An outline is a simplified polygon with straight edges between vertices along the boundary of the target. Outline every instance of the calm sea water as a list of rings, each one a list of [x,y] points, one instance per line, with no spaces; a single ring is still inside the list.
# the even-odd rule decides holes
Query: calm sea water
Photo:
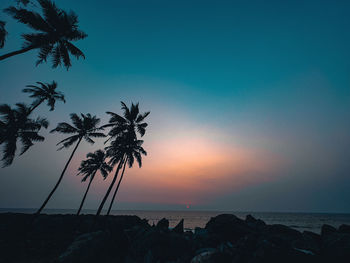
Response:
[[[342,224],[350,224],[350,214],[318,213],[283,213],[261,212],[243,212],[221,211],[154,211],[132,210],[116,210],[111,212],[114,215],[135,215],[148,220],[150,224],[157,223],[160,219],[165,218],[169,219],[170,227],[174,227],[181,219],[184,219],[184,227],[189,230],[192,230],[196,227],[204,227],[206,223],[210,220],[210,218],[223,213],[230,213],[234,214],[238,217],[244,219],[246,215],[251,214],[256,218],[261,219],[268,224],[282,224],[300,231],[308,230],[319,233],[323,224],[328,224],[338,228]],[[77,211],[68,209],[47,209],[44,213],[51,214],[73,214]],[[34,213],[35,209],[0,209],[0,213],[7,212]],[[95,210],[84,210],[83,213],[94,214]]]

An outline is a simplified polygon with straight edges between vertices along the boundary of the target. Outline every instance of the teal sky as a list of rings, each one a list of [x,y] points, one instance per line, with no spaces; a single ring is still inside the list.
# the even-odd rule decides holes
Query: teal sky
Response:
[[[119,208],[184,208],[188,202],[193,208],[268,211],[313,211],[350,212],[350,161],[350,1],[168,1],[110,1],[56,0],[58,7],[74,10],[79,16],[80,27],[90,36],[76,45],[85,52],[86,60],[74,60],[71,70],[51,69],[50,63],[35,67],[36,55],[35,51],[0,62],[0,103],[30,102],[21,91],[27,84],[56,80],[68,99],[65,105],[58,104],[54,113],[42,105],[37,113],[49,118],[52,129],[59,121],[67,121],[70,112],[92,112],[106,121],[105,111],[120,111],[120,99],[128,103],[139,101],[143,111],[151,110],[150,126],[144,142],[150,156],[145,158],[145,167],[141,169],[133,168],[121,189]],[[16,159],[13,166],[0,170],[0,207],[38,207],[56,180],[71,150],[56,152],[55,143],[62,137],[47,134],[46,142],[33,146],[26,155]],[[75,208],[78,204],[84,187],[75,176],[77,166],[86,153],[103,146],[99,141],[95,146],[85,145],[81,147],[64,183],[49,207],[62,208]],[[8,42],[0,54],[19,49],[21,45],[20,33],[29,31],[24,26],[17,24],[3,13],[0,18],[8,22]],[[86,205],[90,208],[96,207],[108,182],[99,180]],[[202,151],[192,152],[185,144],[193,142]],[[177,161],[178,166],[194,167],[185,171],[167,164]],[[203,167],[197,163],[187,162],[186,158],[203,160]],[[14,1],[6,0],[1,2],[0,8],[4,8]],[[160,144],[170,153],[163,159]],[[176,185],[179,179],[184,185],[193,184],[193,188]],[[207,161],[217,157],[217,161],[209,165]],[[15,191],[19,197],[12,197]],[[180,146],[174,150],[173,145]]]

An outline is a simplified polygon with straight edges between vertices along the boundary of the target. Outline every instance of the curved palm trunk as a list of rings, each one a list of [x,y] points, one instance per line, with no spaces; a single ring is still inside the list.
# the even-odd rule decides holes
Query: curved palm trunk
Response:
[[[68,166],[72,158],[80,143],[82,139],[83,138],[80,138],[75,147],[66,164],[62,172],[58,181],[51,192],[42,205],[36,213],[36,214],[40,214],[42,210],[43,210],[47,203],[49,201],[53,194],[56,190],[61,181]]]
[[[126,166],[127,160],[128,159],[125,159],[124,164],[123,170],[117,186],[115,190],[109,206],[108,210],[106,215],[109,215],[112,207],[113,205],[114,200],[117,192],[119,188],[121,181],[122,181]]]
[[[77,213],[78,216],[80,213],[86,198],[88,192],[91,184],[97,171],[96,170],[90,179],[89,183],[83,198]]]
[[[41,100],[31,108],[28,114],[28,117],[34,110],[35,109],[45,100],[43,99]]]
[[[116,181],[119,171],[123,164],[124,160],[124,158],[122,158],[122,159],[119,163],[118,167],[116,171],[112,181],[102,201],[100,205],[96,214],[96,216],[98,216],[100,215],[104,205],[114,185]]]
[[[0,56],[0,61],[13,56],[24,53],[33,49],[38,48],[34,46],[32,46],[30,47],[25,48],[12,52],[8,53],[4,55]]]

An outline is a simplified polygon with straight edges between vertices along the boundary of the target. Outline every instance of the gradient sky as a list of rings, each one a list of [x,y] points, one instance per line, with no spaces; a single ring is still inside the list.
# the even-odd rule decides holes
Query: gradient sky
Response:
[[[68,121],[71,112],[94,113],[107,122],[105,111],[120,112],[120,99],[127,103],[140,102],[141,111],[150,110],[149,126],[144,145],[149,154],[144,160],[143,169],[136,167],[127,171],[114,209],[183,209],[188,205],[193,209],[260,211],[350,212],[350,1],[184,1],[110,1],[56,0],[57,6],[78,12],[81,27],[90,37],[76,44],[86,53],[86,60],[74,61],[71,69],[50,69],[50,63],[34,67],[36,51],[14,57],[0,63],[0,103],[31,102],[21,91],[27,84],[56,80],[67,101],[65,105],[58,103],[54,113],[42,105],[36,113],[48,117],[52,129],[59,121]],[[54,185],[72,149],[57,152],[55,144],[64,137],[45,133],[47,141],[35,145],[24,155],[15,159],[13,166],[0,170],[0,207],[38,207]],[[85,143],[79,148],[60,187],[48,205],[49,208],[77,208],[86,187],[75,174],[80,162],[88,152],[103,147],[103,140],[92,146]],[[2,13],[0,17],[8,22],[9,35],[7,44],[0,54],[20,48],[20,33],[29,31],[23,26],[15,23]],[[111,179],[104,181],[99,177],[92,187],[86,203],[86,208],[96,208]],[[14,1],[2,0],[0,8],[6,7]]]

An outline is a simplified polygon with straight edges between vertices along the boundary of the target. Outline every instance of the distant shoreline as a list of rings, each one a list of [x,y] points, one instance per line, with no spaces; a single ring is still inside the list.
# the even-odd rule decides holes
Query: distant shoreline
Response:
[[[316,214],[320,215],[324,214],[324,215],[328,214],[343,215],[350,215],[350,212],[322,212],[292,211],[259,211],[227,210],[222,210],[200,209],[196,209],[190,208],[192,209],[115,209],[111,212],[124,212],[122,211],[128,212],[132,211],[153,212],[199,212],[222,213],[244,213],[269,214],[273,213],[278,214]],[[28,211],[35,212],[39,208],[0,208],[0,213],[6,212],[21,211]],[[72,211],[72,214],[75,214],[76,208],[48,208],[44,210],[44,213],[58,211]],[[94,214],[95,209],[82,209],[83,213],[88,214]]]

